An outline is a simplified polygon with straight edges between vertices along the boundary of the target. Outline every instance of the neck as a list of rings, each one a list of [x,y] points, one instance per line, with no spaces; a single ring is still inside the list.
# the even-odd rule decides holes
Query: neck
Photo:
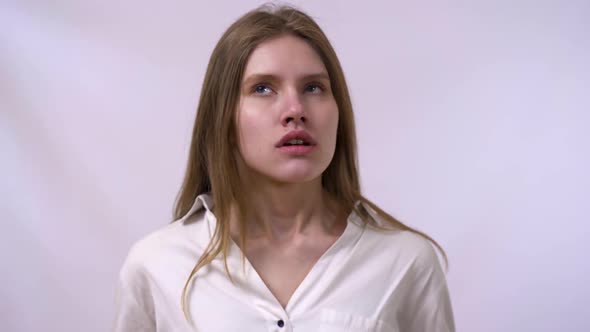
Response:
[[[318,231],[328,232],[338,220],[338,209],[335,202],[328,193],[324,191],[321,185],[321,176],[311,181],[300,183],[270,183],[258,181],[247,184],[248,192],[247,203],[249,209],[246,222],[246,235],[250,238],[266,237],[269,241],[282,241],[295,239],[303,235]],[[234,222],[234,227],[238,226]]]

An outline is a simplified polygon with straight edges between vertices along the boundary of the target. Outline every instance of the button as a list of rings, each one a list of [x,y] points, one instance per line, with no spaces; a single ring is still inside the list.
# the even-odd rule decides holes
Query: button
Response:
[[[281,319],[277,321],[277,324],[281,329],[284,325],[284,321]]]

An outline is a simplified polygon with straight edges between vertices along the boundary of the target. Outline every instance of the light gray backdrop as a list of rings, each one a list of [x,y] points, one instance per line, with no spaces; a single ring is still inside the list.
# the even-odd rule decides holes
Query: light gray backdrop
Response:
[[[350,86],[357,119],[362,180],[364,192],[396,217],[432,235],[446,248],[452,265],[448,276],[459,331],[590,331],[589,243],[590,96],[590,1],[520,1],[453,1],[444,3],[420,1],[300,1],[294,2],[317,19],[333,43],[341,59]],[[132,242],[171,221],[172,204],[182,178],[197,100],[209,55],[219,37],[231,22],[261,1],[21,1],[3,0],[0,4],[0,221],[0,264],[0,331],[109,331],[113,313],[113,294],[117,272]]]

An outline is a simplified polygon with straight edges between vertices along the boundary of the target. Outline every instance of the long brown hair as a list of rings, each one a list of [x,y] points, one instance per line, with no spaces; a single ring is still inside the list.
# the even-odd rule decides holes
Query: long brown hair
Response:
[[[246,194],[240,184],[234,152],[237,133],[235,118],[242,76],[251,52],[262,42],[276,36],[290,34],[303,39],[319,54],[327,70],[339,112],[336,147],[333,159],[322,175],[322,187],[343,207],[358,214],[365,223],[377,225],[376,221],[362,204],[355,204],[358,200],[372,209],[382,218],[398,229],[406,230],[419,234],[432,242],[440,251],[447,263],[447,256],[439,244],[427,235],[403,224],[361,195],[358,171],[356,136],[352,106],[343,71],[333,48],[324,33],[311,17],[297,9],[287,6],[266,5],[245,14],[229,27],[218,42],[212,53],[203,84],[196,116],[185,177],[175,205],[174,220],[182,218],[190,209],[198,195],[211,192],[215,206],[215,214],[218,221],[212,239],[189,276],[183,289],[181,303],[185,315],[190,322],[185,303],[187,290],[196,272],[219,255],[223,255],[226,272],[231,280],[226,258],[231,241],[229,222],[232,203],[236,204],[238,215],[242,217],[247,215]],[[240,218],[240,245],[245,249],[245,218]]]

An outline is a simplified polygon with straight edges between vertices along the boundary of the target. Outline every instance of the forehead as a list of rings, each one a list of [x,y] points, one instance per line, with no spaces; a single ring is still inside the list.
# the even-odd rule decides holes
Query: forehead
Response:
[[[263,42],[255,48],[248,60],[243,77],[247,79],[248,76],[256,74],[270,74],[287,78],[289,77],[300,76],[312,73],[326,72],[325,66],[317,52],[303,39],[292,35],[283,35]]]

